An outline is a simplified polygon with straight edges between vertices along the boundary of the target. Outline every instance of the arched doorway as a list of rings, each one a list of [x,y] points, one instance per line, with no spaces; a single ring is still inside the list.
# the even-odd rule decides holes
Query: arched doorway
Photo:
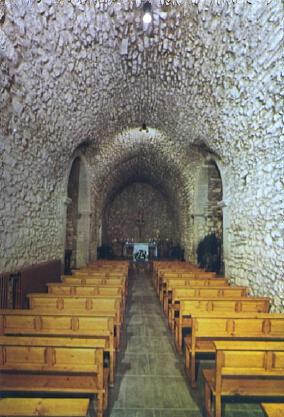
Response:
[[[205,162],[200,169],[196,186],[194,209],[192,216],[193,221],[194,245],[193,250],[196,255],[196,260],[199,265],[207,270],[213,271],[219,273],[223,273],[224,269],[223,262],[223,222],[222,203],[223,192],[222,181],[219,169],[215,161],[210,159]]]
[[[68,201],[66,221],[65,253],[71,253],[71,268],[79,268],[88,264],[89,260],[90,223],[90,209],[89,186],[86,164],[82,157],[77,156],[73,161],[70,171],[68,180],[67,193]]]

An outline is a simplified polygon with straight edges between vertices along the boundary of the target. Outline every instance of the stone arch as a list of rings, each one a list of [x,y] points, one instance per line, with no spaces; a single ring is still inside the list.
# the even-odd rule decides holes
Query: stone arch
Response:
[[[79,268],[88,264],[89,260],[90,232],[90,182],[87,162],[84,156],[77,150],[74,154],[68,170],[66,184],[66,220],[65,243],[65,250],[72,250],[71,265],[72,268]]]
[[[223,184],[220,169],[214,157],[207,156],[199,168],[198,168],[195,187],[193,210],[191,217],[193,225],[193,237],[192,241],[193,245],[192,251],[195,257],[195,261],[198,262],[198,253],[203,250],[201,245],[205,245],[216,238],[221,247],[218,250],[218,259],[212,263],[208,257],[208,262],[204,261],[203,267],[219,272],[223,272],[223,199]]]
[[[189,187],[186,186],[188,181],[188,162],[183,149],[178,149],[168,136],[164,133],[154,128],[148,128],[148,132],[142,132],[137,128],[132,128],[117,135],[108,142],[106,141],[101,149],[96,153],[94,162],[98,168],[95,181],[98,192],[98,218],[102,217],[110,200],[125,187],[134,183],[142,183],[151,185],[154,189],[159,190],[166,197],[174,211],[175,227],[177,235],[181,236],[180,241],[182,247],[186,241],[185,237],[188,226],[188,212],[190,204]],[[91,148],[89,154],[93,154]]]

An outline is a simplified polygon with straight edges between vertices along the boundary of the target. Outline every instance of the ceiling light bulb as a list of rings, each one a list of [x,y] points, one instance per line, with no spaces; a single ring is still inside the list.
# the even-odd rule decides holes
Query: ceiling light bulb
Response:
[[[146,25],[147,24],[151,23],[152,19],[151,9],[152,7],[151,3],[148,1],[146,1],[143,6],[143,10],[144,12],[143,17],[143,21]]]
[[[146,25],[147,24],[151,23],[152,19],[151,13],[147,12],[143,15],[143,21]]]

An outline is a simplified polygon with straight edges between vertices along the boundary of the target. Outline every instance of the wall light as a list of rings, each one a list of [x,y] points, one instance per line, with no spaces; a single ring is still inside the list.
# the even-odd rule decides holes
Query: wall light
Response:
[[[147,127],[145,122],[144,122],[139,130],[142,131],[144,131],[148,133],[149,131]]]
[[[151,23],[152,19],[152,12],[151,14],[152,7],[151,3],[148,1],[146,1],[143,5],[143,10],[144,12],[143,17],[143,21],[146,25],[147,24]]]

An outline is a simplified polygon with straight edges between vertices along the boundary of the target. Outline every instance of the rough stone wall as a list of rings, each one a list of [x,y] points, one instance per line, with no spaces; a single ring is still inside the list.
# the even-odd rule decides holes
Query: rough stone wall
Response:
[[[60,258],[63,252],[63,241],[58,238],[62,236],[62,191],[61,184],[57,185],[49,178],[52,174],[51,161],[45,160],[45,163],[35,161],[32,155],[23,159],[22,153],[3,140],[1,144],[2,148],[1,166],[3,175],[0,182],[1,192],[1,224],[0,229],[1,239],[1,251],[0,262],[1,270],[10,271],[32,264]]]
[[[131,240],[135,242],[147,242],[151,240],[175,241],[178,237],[175,233],[175,224],[173,212],[166,198],[159,191],[154,189],[151,185],[143,183],[136,183],[128,186],[115,196],[114,200],[110,202],[108,207],[105,213],[103,227],[103,241],[108,244],[113,244],[111,242]],[[143,221],[140,235],[138,224],[139,219]]]
[[[231,176],[225,200],[226,208],[227,226],[229,230],[227,254],[225,258],[226,274],[239,284],[248,285],[254,294],[268,295],[272,297],[272,306],[274,310],[283,311],[284,299],[283,260],[284,244],[284,220],[283,216],[284,210],[283,173],[283,153],[279,148],[280,154],[276,157],[274,162],[264,161],[254,168],[245,176],[241,177],[239,172],[235,177]]]

